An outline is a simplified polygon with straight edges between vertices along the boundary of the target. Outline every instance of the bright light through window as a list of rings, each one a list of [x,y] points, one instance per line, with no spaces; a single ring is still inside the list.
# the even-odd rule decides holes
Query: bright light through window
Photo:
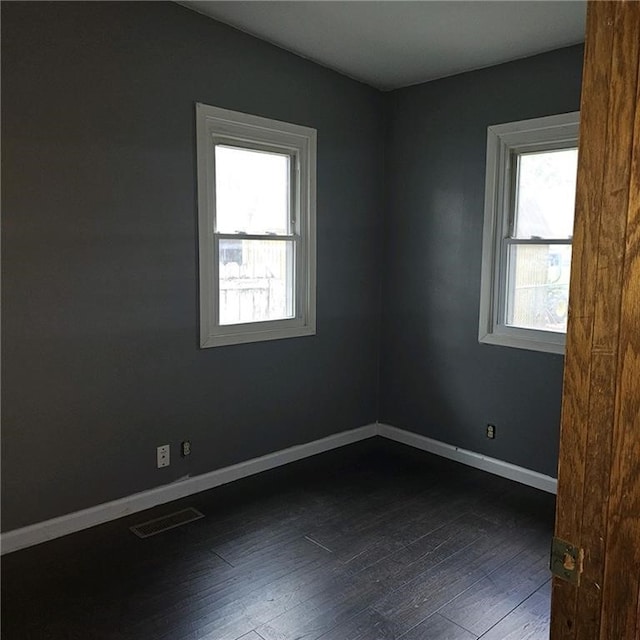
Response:
[[[215,148],[216,221],[218,233],[239,235],[238,239],[223,237],[218,240],[219,268],[219,325],[262,322],[292,318],[294,314],[295,282],[294,265],[295,248],[293,240],[276,240],[275,237],[289,237],[291,222],[290,218],[291,202],[290,165],[292,158],[288,155],[218,144]],[[273,241],[258,238],[239,239],[244,235],[274,235]]]
[[[527,153],[519,155],[518,159],[515,237],[522,238],[568,238],[572,236],[575,202],[577,163],[577,149],[567,149],[555,151],[536,153]]]
[[[507,314],[506,325],[555,332],[566,332],[571,258],[571,245],[557,245],[534,244],[532,245],[512,245],[510,249],[509,264],[512,268],[507,286],[510,294],[507,306]]]
[[[521,154],[516,156],[515,207],[512,240],[509,244],[506,294],[505,325],[538,330],[566,333],[571,259],[571,247],[570,240],[573,228],[577,164],[577,148],[564,150]],[[519,239],[530,241],[525,244],[518,244]]]
[[[261,322],[294,317],[294,290],[293,284],[294,245],[293,241],[221,239],[219,247],[220,262],[219,266],[220,280],[219,296],[220,324],[227,325],[240,323]]]
[[[223,233],[235,233],[239,232],[261,234],[269,233],[284,234],[289,233],[290,167],[290,156],[222,145],[215,145],[215,174],[217,231]]]

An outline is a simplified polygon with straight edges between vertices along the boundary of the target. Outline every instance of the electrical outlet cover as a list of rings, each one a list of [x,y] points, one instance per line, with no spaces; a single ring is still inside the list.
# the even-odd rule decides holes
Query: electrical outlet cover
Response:
[[[166,467],[170,465],[170,445],[164,445],[157,448],[157,468]]]

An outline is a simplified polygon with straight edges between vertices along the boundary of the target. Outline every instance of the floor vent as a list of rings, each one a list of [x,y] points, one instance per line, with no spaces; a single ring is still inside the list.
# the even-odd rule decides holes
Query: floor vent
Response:
[[[141,538],[146,538],[197,520],[203,518],[203,514],[194,508],[188,508],[183,510],[166,515],[131,527],[130,530],[136,535]]]

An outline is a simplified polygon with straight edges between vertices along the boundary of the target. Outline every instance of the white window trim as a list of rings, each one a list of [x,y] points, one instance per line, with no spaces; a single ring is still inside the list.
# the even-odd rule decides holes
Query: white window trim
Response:
[[[203,348],[312,335],[316,334],[316,130],[310,128],[197,103],[196,110],[197,165],[198,175],[198,214],[200,293],[200,345]],[[215,237],[215,195],[214,148],[216,141],[290,154],[295,159],[296,195],[296,226],[294,233],[296,237],[296,306],[293,319],[225,325],[219,324],[218,317],[218,258]],[[264,239],[277,239],[267,235]]]
[[[506,261],[502,256],[502,245],[509,228],[509,209],[511,198],[511,158],[513,153],[541,150],[559,149],[578,146],[579,112],[562,114],[488,127],[487,140],[485,198],[479,327],[479,339],[481,343],[563,354],[565,349],[566,335],[562,333],[506,326],[501,318],[500,293],[506,278]]]

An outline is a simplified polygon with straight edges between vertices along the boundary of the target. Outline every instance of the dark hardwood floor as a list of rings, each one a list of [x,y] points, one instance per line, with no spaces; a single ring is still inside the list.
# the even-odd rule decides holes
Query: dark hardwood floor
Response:
[[[547,640],[550,596],[548,558],[554,515],[554,496],[376,437],[158,508],[2,557],[2,638],[6,640],[54,639],[173,640],[393,640]],[[136,538],[127,527],[188,505],[203,511],[205,518],[147,539]]]

